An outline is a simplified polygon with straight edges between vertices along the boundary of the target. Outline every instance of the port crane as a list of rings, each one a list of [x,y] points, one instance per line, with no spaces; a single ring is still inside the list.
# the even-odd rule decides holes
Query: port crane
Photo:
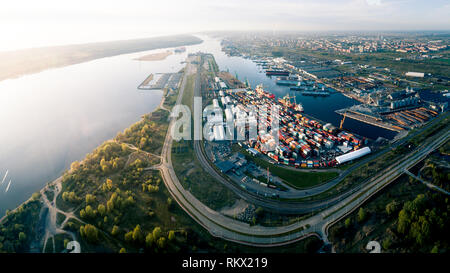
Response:
[[[344,122],[346,117],[346,113],[348,112],[344,112],[343,117],[340,123],[340,127],[338,128],[342,129],[343,127]]]

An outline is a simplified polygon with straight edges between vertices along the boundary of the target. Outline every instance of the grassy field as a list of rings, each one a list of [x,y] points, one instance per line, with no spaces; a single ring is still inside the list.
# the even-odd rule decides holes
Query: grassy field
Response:
[[[235,194],[213,178],[212,176],[203,169],[200,163],[195,156],[195,152],[192,145],[193,145],[191,141],[182,141],[178,142],[173,142],[172,158],[174,169],[177,175],[184,188],[188,190],[203,203],[209,207],[216,210],[220,209],[223,207],[233,205],[237,198]]]
[[[195,75],[190,75],[186,77],[188,78],[187,79],[185,88],[181,102],[181,104],[189,106],[192,114],[193,111],[192,106],[194,94],[194,85]]]

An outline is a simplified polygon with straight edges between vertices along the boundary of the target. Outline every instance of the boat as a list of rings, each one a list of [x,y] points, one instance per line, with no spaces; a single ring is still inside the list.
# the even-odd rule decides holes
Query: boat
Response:
[[[294,98],[294,102],[291,101],[291,98],[288,93],[287,95],[286,95],[282,98],[278,99],[278,102],[284,106],[289,108],[298,112],[303,112],[303,106],[299,103],[298,105],[295,100],[295,95]]]
[[[9,170],[7,170],[4,176],[0,185],[2,185],[4,182],[8,174]]]
[[[298,103],[296,103],[296,99],[294,95],[294,101],[295,107],[294,105],[294,110],[298,112],[303,112],[304,110],[304,109],[301,103],[296,104]]]
[[[298,76],[294,75],[296,76],[285,76],[277,77],[276,83],[277,85],[294,86],[299,85],[300,83],[298,79]]]
[[[269,76],[289,76],[289,71],[276,69],[277,70],[273,69],[275,70],[266,70],[266,75]]]
[[[186,51],[186,47],[180,47],[178,48],[177,48],[173,51],[176,53],[182,53]]]
[[[257,85],[257,86],[255,90],[257,94],[261,97],[264,97],[262,96],[272,99],[276,98],[275,97],[275,95],[271,93],[269,93],[263,90],[263,88],[262,84],[261,84]]]
[[[8,192],[11,184],[11,180],[10,180],[5,191],[5,193]]]
[[[331,94],[327,91],[302,91],[301,94],[307,96],[328,96]]]

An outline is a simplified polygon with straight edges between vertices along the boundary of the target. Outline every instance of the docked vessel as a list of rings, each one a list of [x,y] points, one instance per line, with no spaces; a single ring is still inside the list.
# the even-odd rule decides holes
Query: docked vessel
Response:
[[[294,102],[291,101],[291,98],[288,93],[287,95],[286,95],[282,98],[278,99],[278,102],[284,106],[289,108],[298,112],[303,112],[303,107],[301,103],[296,103],[295,99],[295,95],[294,98]]]
[[[269,93],[263,90],[263,87],[261,83],[259,86],[258,84],[255,90],[257,94],[261,97],[266,97],[272,99],[276,98],[275,97],[275,95],[271,93]]]
[[[186,51],[186,47],[180,47],[178,48],[177,48],[173,51],[176,53],[182,53]]]
[[[290,77],[284,76],[278,77],[276,81],[277,86],[278,85],[291,86],[296,86],[300,84],[300,82],[298,78],[299,77],[295,75],[293,76],[288,76]]]
[[[272,69],[274,70],[267,70],[266,73],[267,76],[289,76],[289,71],[276,69]]]
[[[331,94],[327,91],[302,91],[301,94],[307,96],[328,96]]]

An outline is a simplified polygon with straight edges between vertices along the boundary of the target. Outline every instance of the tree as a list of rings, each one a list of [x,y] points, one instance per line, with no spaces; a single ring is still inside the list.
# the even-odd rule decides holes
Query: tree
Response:
[[[148,185],[148,190],[150,193],[157,192],[159,191],[159,187],[158,186]]]
[[[399,204],[394,200],[393,201],[386,205],[386,212],[388,215],[392,215],[397,211],[398,207]]]
[[[96,243],[98,240],[98,229],[94,226],[90,224],[86,224],[88,225],[82,226],[80,228],[80,232],[81,236],[86,238],[88,242],[92,243]]]
[[[126,144],[124,143],[122,143],[121,146],[122,151],[125,152],[126,152],[128,148]]]
[[[351,223],[351,219],[349,218],[348,217],[345,221],[345,227],[348,228],[350,227]]]
[[[145,240],[146,241],[146,245],[147,247],[151,247],[152,246],[154,242],[154,238],[152,233],[148,233]]]
[[[103,204],[99,204],[97,209],[100,215],[103,216],[106,214],[106,208]]]
[[[436,244],[435,244],[430,252],[431,253],[436,254],[434,253],[439,253],[439,246]]]
[[[389,238],[385,238],[382,243],[382,244],[384,250],[387,250],[391,247],[392,243],[391,239]]]
[[[75,171],[79,169],[80,165],[81,164],[77,161],[74,161],[71,165],[71,171]]]
[[[147,138],[143,137],[142,137],[139,144],[139,148],[141,148],[141,149],[145,147],[147,144]]]
[[[155,227],[152,233],[153,233],[153,236],[154,240],[158,240],[160,237],[162,232],[160,227]]]
[[[64,239],[64,242],[63,242],[65,250],[67,247],[68,242],[69,244],[69,239]]]
[[[133,231],[129,231],[131,232],[126,233],[124,236],[125,241],[127,242],[131,242],[133,239]]]
[[[100,164],[101,168],[104,173],[108,173],[110,169],[110,164],[109,162],[104,159],[106,158],[102,158],[100,162]]]
[[[80,212],[80,217],[84,219],[86,216],[85,210],[83,209],[81,209]]]
[[[129,196],[125,201],[125,205],[128,206],[130,206],[134,204],[135,202],[134,198],[131,196]]]
[[[169,241],[173,241],[171,240],[175,239],[175,233],[172,229],[170,232],[169,230],[168,239]]]
[[[96,198],[95,196],[91,194],[87,194],[86,197],[86,203],[89,204],[93,204],[95,202]]]
[[[96,211],[94,211],[92,207],[89,205],[87,205],[85,209],[85,213],[86,217],[90,218],[94,218],[96,215]]]
[[[107,179],[106,181],[106,185],[108,190],[111,190],[113,186],[112,181],[111,179]]]
[[[32,194],[32,200],[34,200],[34,201],[39,199],[41,195],[39,192],[36,192]]]
[[[26,241],[26,234],[24,232],[20,232],[18,238],[19,236],[19,241],[22,243]]]
[[[366,213],[364,209],[361,207],[358,212],[358,221],[360,222],[364,221],[366,217]]]
[[[119,252],[120,253],[127,253],[125,248],[121,248]]]
[[[157,243],[158,247],[162,249],[163,247],[164,249],[166,242],[166,238],[164,237],[162,237],[158,239]]]
[[[115,225],[114,225],[111,232],[112,235],[115,236],[119,233],[119,227]]]
[[[410,223],[410,219],[407,210],[403,209],[399,212],[397,228],[398,233],[405,234],[406,231]],[[406,207],[406,204],[405,205]]]
[[[133,241],[137,243],[141,243],[143,240],[143,236],[139,223],[135,228],[133,232]]]

